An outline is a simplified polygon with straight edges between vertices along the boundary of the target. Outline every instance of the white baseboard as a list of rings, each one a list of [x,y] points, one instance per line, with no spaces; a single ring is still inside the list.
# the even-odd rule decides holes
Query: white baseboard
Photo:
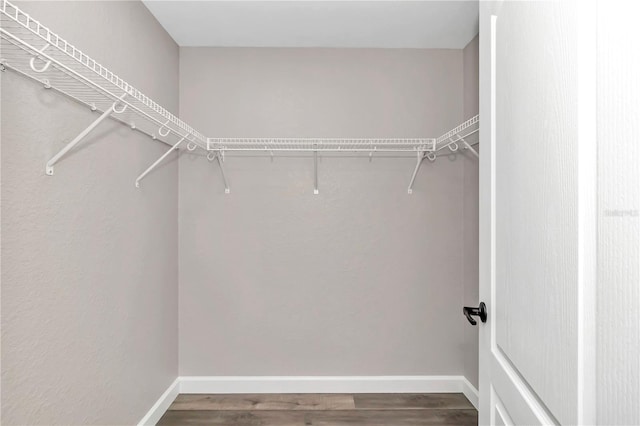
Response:
[[[463,376],[252,376],[182,376],[180,380],[180,393],[187,393],[341,393],[450,393],[463,392]]]
[[[156,425],[160,419],[180,392],[180,377],[178,377],[160,397],[138,424],[138,426]]]
[[[177,378],[159,399],[139,423],[139,426],[156,424],[174,400],[179,393],[211,394],[274,393],[463,393],[476,408],[478,407],[478,392],[472,384],[463,376],[183,376]]]
[[[462,377],[463,383],[463,387],[462,392],[475,408],[478,409],[479,403],[479,393],[477,389],[472,385],[466,377]]]

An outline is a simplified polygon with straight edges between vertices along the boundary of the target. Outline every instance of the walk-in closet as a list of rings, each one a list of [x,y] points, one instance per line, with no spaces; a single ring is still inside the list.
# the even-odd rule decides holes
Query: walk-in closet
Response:
[[[573,391],[589,382],[591,358],[589,307],[588,265],[595,265],[586,215],[591,198],[572,198],[591,175],[581,164],[596,145],[585,128],[593,124],[581,87],[570,84],[572,70],[589,71],[581,47],[590,28],[579,19],[591,6],[565,6],[573,2],[378,1],[0,1],[2,297],[2,424],[281,425],[473,425],[490,422],[509,424],[585,423],[596,394]],[[568,178],[576,166],[581,180]]]

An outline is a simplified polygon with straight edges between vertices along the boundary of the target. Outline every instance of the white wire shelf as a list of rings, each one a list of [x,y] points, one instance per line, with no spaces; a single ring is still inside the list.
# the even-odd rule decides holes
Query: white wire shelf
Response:
[[[436,139],[436,144],[440,147],[444,143],[449,142],[453,137],[459,136],[463,134],[467,134],[471,132],[475,133],[479,128],[479,114],[466,121],[455,128],[444,134]]]
[[[399,138],[385,139],[369,139],[329,138],[208,138],[208,149],[214,151],[248,151],[279,152],[283,151],[294,152],[364,152],[368,153],[383,152],[430,152],[435,150],[436,140],[432,138],[413,138],[403,139]]]
[[[190,142],[206,150],[206,137],[156,103],[148,97],[11,3],[6,0],[0,0],[0,35],[2,39],[0,60],[2,67],[14,71],[38,81],[46,88],[58,91],[73,99],[86,105],[95,111],[106,112],[116,103],[116,107],[110,112],[110,116],[143,133],[169,144],[174,144],[168,139],[172,135],[181,139],[185,135]]]
[[[139,175],[135,182],[136,186],[172,152],[185,143],[188,150],[192,151],[198,147],[208,151],[207,158],[211,161],[217,160],[225,186],[225,193],[230,192],[223,166],[225,152],[311,152],[314,157],[314,193],[318,194],[318,153],[328,152],[347,153],[402,153],[415,155],[416,164],[408,190],[410,195],[418,171],[424,158],[435,161],[439,152],[446,148],[455,153],[460,148],[479,155],[467,138],[479,131],[479,117],[475,116],[437,138],[208,138],[153,101],[148,97],[24,12],[7,0],[0,0],[0,71],[10,70],[39,82],[44,89],[57,91],[101,113],[99,117],[46,163],[46,174],[52,175],[54,165],[90,132],[105,119],[112,118],[165,143],[172,145],[170,149]]]
[[[207,138],[207,149],[211,151],[226,152],[280,152],[284,151],[291,152],[362,152],[366,153],[385,152],[423,153],[428,158],[435,158],[428,155],[448,147],[453,151],[458,150],[458,145],[463,140],[479,131],[479,116],[477,115],[437,138],[378,138],[374,139],[358,138]]]

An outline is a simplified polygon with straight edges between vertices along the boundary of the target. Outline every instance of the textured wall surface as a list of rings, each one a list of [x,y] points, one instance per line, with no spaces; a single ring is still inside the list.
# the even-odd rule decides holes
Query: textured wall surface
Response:
[[[185,375],[358,375],[463,374],[464,329],[469,326],[460,312],[463,295],[463,162],[459,156],[423,164],[411,197],[405,192],[415,163],[415,158],[331,158],[324,155],[319,162],[320,195],[313,195],[313,160],[309,157],[227,157],[225,165],[232,192],[225,196],[217,164],[202,159],[202,152],[194,151],[180,157],[180,374]],[[461,50],[221,49],[184,47],[181,51],[181,116],[210,136],[257,136],[392,137],[437,136],[463,119],[463,55]]]
[[[640,51],[634,46],[640,36],[640,29],[634,21],[635,1],[606,1],[600,0],[598,11],[598,69],[597,73],[598,141],[598,263],[597,319],[598,323],[597,378],[597,410],[598,424],[617,425],[640,424],[640,294],[640,181],[640,83],[636,72],[640,63]]]
[[[88,109],[9,71],[1,73],[2,134],[1,186],[2,254],[2,424],[132,424],[138,421],[177,376],[177,300],[178,292],[177,237],[178,170],[176,158],[149,176],[142,190],[134,188],[134,178],[168,148],[109,119],[58,163],[54,177],[44,175],[46,161],[99,115]],[[18,5],[138,88],[176,113],[178,105],[178,48],[140,2],[22,2]]]
[[[479,194],[479,159],[469,153],[465,153],[463,163],[463,197],[463,255],[464,306],[478,306],[479,240],[478,198]],[[479,113],[479,39],[477,35],[465,48],[463,52],[464,70],[464,119],[467,119]],[[478,327],[473,327],[469,324],[465,329],[464,339],[465,343],[464,357],[465,369],[465,377],[478,389]],[[470,143],[478,140],[477,134],[469,138]],[[477,145],[475,150],[481,149]]]

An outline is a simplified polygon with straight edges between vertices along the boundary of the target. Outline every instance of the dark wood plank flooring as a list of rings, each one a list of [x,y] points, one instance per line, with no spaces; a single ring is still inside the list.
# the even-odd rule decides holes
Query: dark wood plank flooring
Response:
[[[308,426],[365,425],[370,426],[387,425],[391,426],[416,425],[451,425],[466,426],[477,425],[477,412],[463,394],[449,394],[244,394],[222,395],[180,394],[161,419],[158,425],[193,425]]]

